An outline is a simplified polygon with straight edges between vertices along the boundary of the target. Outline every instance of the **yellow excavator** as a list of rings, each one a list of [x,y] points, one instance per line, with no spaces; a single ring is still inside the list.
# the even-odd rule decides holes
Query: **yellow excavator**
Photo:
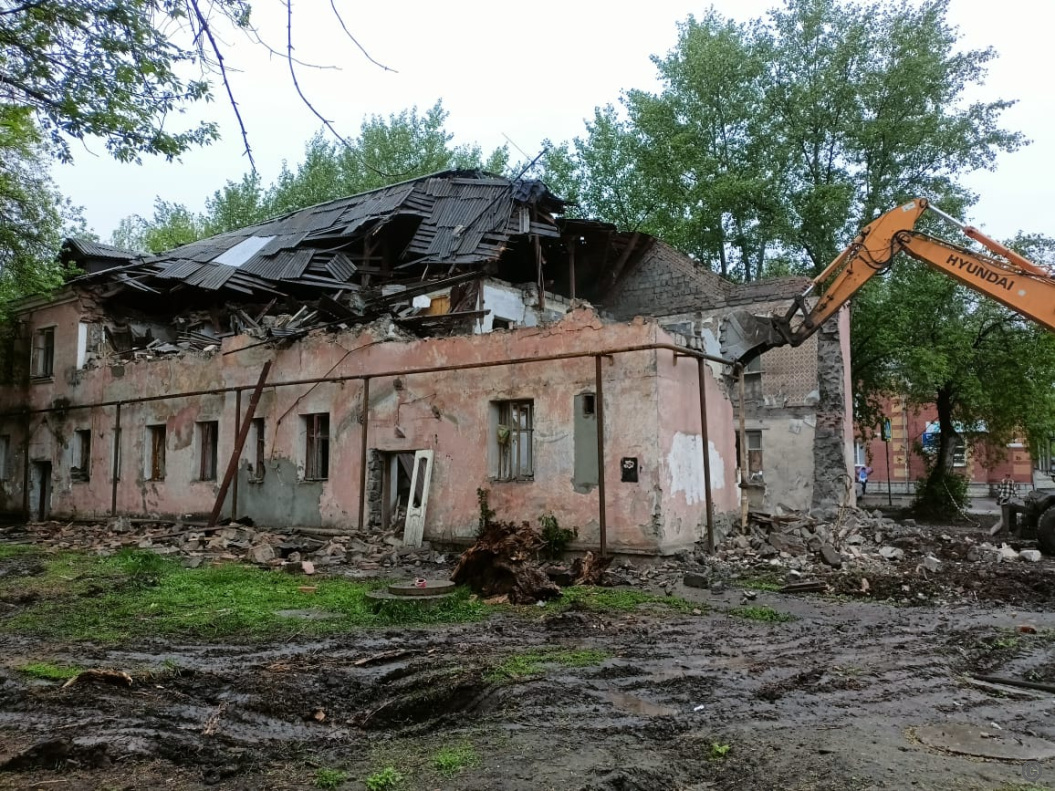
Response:
[[[891,265],[898,253],[904,253],[990,297],[1055,333],[1055,275],[1047,268],[1038,265],[937,208],[925,199],[915,199],[883,214],[864,228],[844,251],[810,284],[783,316],[757,316],[743,310],[728,316],[723,323],[721,337],[723,356],[741,362],[774,347],[787,345],[798,346],[810,337],[875,275]],[[1003,524],[1015,534],[1035,535],[1043,552],[1055,556],[1055,490],[1030,491],[1023,504],[1004,505]],[[983,254],[914,229],[919,220],[928,211],[948,222],[990,251]]]

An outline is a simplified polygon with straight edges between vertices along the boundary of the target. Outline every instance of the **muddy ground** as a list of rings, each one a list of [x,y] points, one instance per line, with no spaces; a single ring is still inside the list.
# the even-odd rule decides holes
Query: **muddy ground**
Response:
[[[362,631],[333,639],[297,639],[269,645],[184,645],[154,640],[119,646],[45,643],[35,638],[0,632],[0,762],[21,756],[0,773],[0,789],[306,789],[319,787],[321,768],[347,773],[337,788],[362,789],[366,778],[388,766],[403,776],[403,789],[833,789],[1033,789],[1055,787],[1055,761],[994,760],[955,754],[921,744],[916,732],[930,725],[962,724],[997,742],[1034,737],[1055,742],[1055,694],[978,683],[972,675],[993,675],[1055,684],[1055,563],[970,564],[956,559],[958,540],[932,542],[946,563],[939,575],[918,573],[911,561],[869,574],[870,595],[859,595],[861,573],[831,571],[834,594],[785,595],[761,590],[749,604],[796,616],[788,622],[754,621],[733,615],[745,595],[736,586],[719,593],[677,585],[672,593],[695,604],[699,614],[648,604],[630,613],[547,607],[496,608],[483,623]],[[27,678],[13,669],[42,658],[76,665],[125,670],[135,678],[133,685],[60,683]],[[516,655],[531,651],[569,654],[593,649],[595,662],[572,668],[554,661],[518,678],[496,671]],[[433,764],[436,751],[450,745],[470,746],[477,760],[446,775]]]

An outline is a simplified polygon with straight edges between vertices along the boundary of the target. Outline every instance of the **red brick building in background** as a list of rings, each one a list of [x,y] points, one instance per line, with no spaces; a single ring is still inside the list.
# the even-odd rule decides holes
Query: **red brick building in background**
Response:
[[[891,438],[885,443],[878,434],[865,444],[858,440],[855,449],[855,464],[866,464],[874,469],[869,478],[869,495],[886,494],[888,490],[895,494],[914,494],[916,481],[926,476],[926,459],[918,452],[937,445],[937,411],[934,405],[919,407],[908,406],[904,398],[896,397],[885,400],[883,415],[891,421]],[[1010,473],[1023,493],[1033,488],[1033,460],[1028,445],[1023,441],[1015,441],[1005,446],[1001,459],[986,448],[983,440],[962,442],[954,450],[953,470],[969,479],[969,495],[976,497],[994,496],[1001,479]],[[887,465],[887,447],[889,443],[889,475]]]

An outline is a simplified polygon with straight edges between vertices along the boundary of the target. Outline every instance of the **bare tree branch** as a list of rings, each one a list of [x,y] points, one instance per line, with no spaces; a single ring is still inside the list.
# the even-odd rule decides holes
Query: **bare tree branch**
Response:
[[[256,172],[256,166],[248,136],[247,130],[231,86],[224,61],[224,57],[213,35],[209,22],[202,13],[199,4],[199,0],[188,0],[196,16],[200,27],[199,34],[204,34],[208,40],[211,48],[217,60],[217,65],[233,111],[238,123],[244,146],[244,151],[249,161],[252,171]]]
[[[397,71],[387,66],[382,64],[373,58],[358,41],[350,31],[346,25],[336,5],[335,0],[330,0],[331,7],[342,28],[347,36],[370,62],[379,67],[385,71],[390,71],[394,73],[398,73]]]

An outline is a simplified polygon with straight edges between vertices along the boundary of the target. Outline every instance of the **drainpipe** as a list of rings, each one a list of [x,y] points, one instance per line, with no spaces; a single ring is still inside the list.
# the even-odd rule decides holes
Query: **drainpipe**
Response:
[[[233,521],[237,520],[237,509],[239,484],[237,472],[232,481],[231,508],[230,518]],[[237,438],[240,433],[241,427],[241,390],[235,390],[235,437]]]
[[[360,516],[359,529],[364,532],[366,528],[366,490],[367,468],[368,434],[369,404],[370,377],[363,377],[363,402],[361,416],[361,424],[362,428],[361,441],[360,475],[359,488],[359,508]]]
[[[702,450],[707,533],[707,549],[709,553],[713,553],[715,546],[715,542],[710,463],[706,392],[705,363],[704,358],[697,358],[698,371],[699,396],[701,419],[701,438]]]
[[[117,512],[117,495],[120,457],[121,423],[121,403],[117,403],[113,435],[114,441],[112,464],[111,501],[111,516],[116,516]]]
[[[749,506],[747,494],[747,471],[749,464],[749,454],[746,437],[746,424],[745,403],[746,399],[744,365],[737,363],[736,368],[738,380],[739,404],[740,470],[741,512],[741,531],[746,533]]]
[[[604,459],[605,455],[604,440],[604,402],[603,398],[602,355],[596,355],[595,360],[595,387],[596,393],[595,402],[597,433],[597,451],[599,510],[599,534],[600,554],[602,558],[607,556],[606,513],[605,480]]]
[[[30,450],[31,428],[31,415],[27,412],[25,416],[24,430],[25,434],[23,457],[23,507],[27,520],[31,519],[30,508]]]

